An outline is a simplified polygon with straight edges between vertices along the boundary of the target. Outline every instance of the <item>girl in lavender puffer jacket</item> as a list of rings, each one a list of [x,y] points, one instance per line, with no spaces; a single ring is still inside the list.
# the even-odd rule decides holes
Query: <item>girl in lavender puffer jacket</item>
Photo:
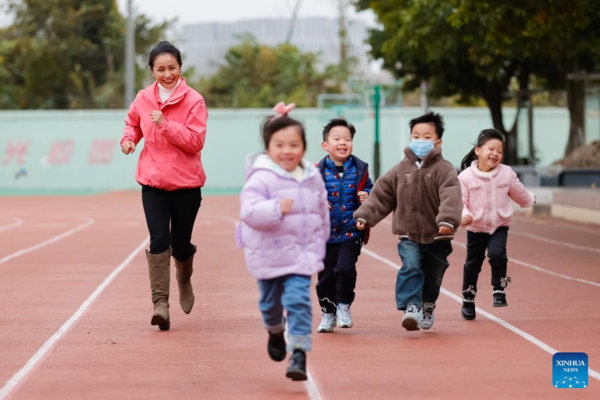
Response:
[[[487,253],[492,270],[493,307],[507,307],[505,289],[511,279],[507,275],[507,265],[508,261],[506,249],[509,225],[512,220],[513,210],[510,199],[522,207],[531,207],[535,202],[535,196],[527,190],[519,180],[516,173],[508,166],[501,164],[505,140],[501,132],[494,129],[486,129],[479,134],[476,145],[461,162],[462,171],[458,177],[461,184],[463,207],[462,225],[467,227],[467,256],[464,267],[463,280],[463,304],[461,313],[464,319],[471,320],[475,319],[475,298],[477,291],[477,280]]]
[[[246,162],[246,182],[241,194],[241,221],[236,230],[236,239],[239,247],[243,247],[248,268],[252,276],[257,278],[260,291],[259,305],[265,326],[269,333],[268,352],[273,361],[284,361],[287,351],[293,352],[286,375],[293,380],[306,380],[306,351],[311,350],[311,336],[312,316],[310,294],[311,276],[324,268],[323,261],[329,233],[329,214],[326,189],[320,173],[312,164],[303,160],[306,144],[304,129],[299,122],[286,115],[293,107],[281,103],[274,110],[282,114],[266,120],[263,126],[263,136],[266,152],[249,156]],[[284,308],[287,313],[288,330],[287,345],[284,336]]]

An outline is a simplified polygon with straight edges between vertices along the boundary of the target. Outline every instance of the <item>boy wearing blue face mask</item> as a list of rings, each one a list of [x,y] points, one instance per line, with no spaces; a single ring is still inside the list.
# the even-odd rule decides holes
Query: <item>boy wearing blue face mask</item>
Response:
[[[455,168],[442,157],[441,150],[444,123],[441,115],[431,112],[410,121],[411,135],[410,146],[405,149],[405,158],[376,181],[369,197],[353,215],[359,229],[363,229],[367,226],[373,227],[393,211],[392,232],[399,236],[398,252],[402,260],[402,268],[397,272],[396,297],[397,308],[405,313],[402,319],[402,325],[406,330],[430,329],[434,322],[435,303],[439,295],[443,277],[449,264],[447,260],[452,251],[451,241],[456,230],[460,225],[463,206],[460,185]]]

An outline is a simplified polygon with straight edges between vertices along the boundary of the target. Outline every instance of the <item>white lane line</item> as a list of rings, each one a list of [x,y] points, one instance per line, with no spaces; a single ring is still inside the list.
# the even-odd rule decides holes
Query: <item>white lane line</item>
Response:
[[[584,246],[577,245],[560,241],[555,240],[546,238],[541,236],[529,233],[517,231],[512,230],[511,233],[520,236],[526,237],[544,242],[569,248],[573,249],[580,250],[588,251],[598,253],[600,254],[600,248],[595,248]]]
[[[554,272],[532,264],[510,257],[508,260],[513,263],[541,272],[557,277],[567,280],[579,282],[598,287],[600,287],[600,283],[595,282],[580,278],[577,278],[562,274]],[[453,243],[465,249],[466,249],[466,244],[453,239]]]
[[[563,227],[569,229],[575,230],[588,233],[596,234],[600,235],[600,230],[574,225],[552,221],[548,221],[535,219],[531,220],[526,218],[516,217],[515,216],[515,220],[521,223],[528,223],[535,226],[551,225],[552,226]]]
[[[307,370],[308,380],[304,382],[304,385],[308,395],[310,399],[315,400],[322,400],[323,398],[320,392],[317,384],[314,379],[312,373],[311,375],[310,369],[307,368]]]
[[[570,281],[574,281],[598,287],[600,287],[600,283],[595,282],[580,278],[577,278],[555,272],[543,268],[520,260],[511,257],[508,261],[540,272],[541,272]],[[455,239],[453,243],[465,249],[466,249],[466,244],[459,241]],[[391,225],[390,221],[384,219],[383,222]]]
[[[478,307],[476,307],[477,312],[483,315],[489,319],[501,325],[532,343],[538,347],[552,355],[558,352],[558,351],[540,340],[516,327],[509,323]],[[401,266],[386,258],[381,256],[378,254],[363,247],[362,252],[378,260],[383,262],[394,269],[399,270]],[[453,293],[441,287],[441,292],[458,302],[462,304],[462,299]],[[600,373],[588,367],[588,375],[600,381]]]
[[[14,223],[8,225],[2,226],[0,226],[0,232],[6,231],[17,227],[21,226],[23,222],[23,220],[19,218],[12,218],[16,220]]]
[[[54,243],[71,235],[87,228],[95,223],[95,220],[92,218],[86,218],[87,222],[75,228],[69,230],[59,235],[55,236],[36,245],[25,249],[23,249],[4,257],[0,259],[0,264],[5,263],[10,260],[25,254],[35,251],[48,245]]]
[[[323,400],[323,397],[313,376],[309,368],[307,369],[308,380],[304,382],[304,386],[310,399],[313,400]],[[240,220],[231,217],[226,216],[221,218],[230,222],[236,227]]]
[[[140,245],[136,247],[122,263],[112,271],[96,289],[84,302],[77,310],[56,332],[52,337],[47,340],[19,371],[12,376],[0,390],[0,400],[5,399],[8,395],[27,375],[53,346],[66,332],[85,312],[95,300],[112,281],[132,260],[136,256],[146,247],[149,242],[149,237],[142,241]]]

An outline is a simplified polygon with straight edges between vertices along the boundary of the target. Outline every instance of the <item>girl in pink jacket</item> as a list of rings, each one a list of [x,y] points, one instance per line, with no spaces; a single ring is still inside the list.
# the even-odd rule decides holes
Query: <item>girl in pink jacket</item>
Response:
[[[514,171],[508,166],[501,164],[505,141],[503,134],[494,129],[486,129],[479,134],[475,147],[466,155],[461,164],[462,171],[458,177],[461,184],[463,206],[462,225],[467,227],[467,255],[464,267],[462,292],[463,294],[462,317],[467,320],[476,319],[475,306],[475,298],[477,291],[477,280],[487,253],[492,270],[493,307],[507,307],[505,288],[511,280],[507,275],[507,265],[508,261],[506,249],[509,225],[512,220],[513,210],[510,199],[523,207],[531,207],[535,202],[535,196],[526,190]]]
[[[140,91],[131,105],[125,123],[125,129],[121,142],[122,152],[127,155],[134,152],[137,145],[142,138],[146,140],[137,165],[136,180],[142,187],[142,200],[150,236],[150,249],[146,251],[154,310],[151,323],[166,331],[170,328],[169,306],[170,276],[170,259],[172,254],[176,266],[180,305],[185,313],[190,313],[194,303],[194,295],[190,280],[196,246],[191,243],[192,230],[201,202],[201,188],[204,184],[205,177],[200,154],[205,142],[207,111],[203,97],[187,85],[181,74],[182,61],[180,51],[168,42],[162,41],[150,52],[149,65],[156,82]]]
[[[287,351],[293,352],[285,375],[295,381],[307,379],[306,366],[306,352],[311,350],[311,332],[312,318],[310,288],[312,275],[324,269],[323,261],[330,228],[327,192],[319,170],[313,165],[303,160],[306,149],[305,131],[300,123],[286,115],[294,106],[285,107],[281,102],[275,109],[283,115],[266,120],[263,126],[263,137],[266,153],[250,155],[246,162],[246,182],[241,194],[241,222],[236,229],[236,239],[239,247],[244,247],[247,266],[252,276],[257,279],[260,291],[259,306],[265,326],[269,334],[268,353],[273,361],[284,361]],[[287,313],[288,330],[287,343],[284,337],[284,308]]]

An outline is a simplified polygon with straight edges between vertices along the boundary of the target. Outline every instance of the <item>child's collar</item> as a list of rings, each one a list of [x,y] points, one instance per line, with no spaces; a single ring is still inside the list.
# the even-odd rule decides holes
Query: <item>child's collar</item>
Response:
[[[478,165],[478,160],[474,160],[471,164],[471,166],[470,167],[474,175],[480,178],[486,179],[497,176],[502,164],[498,164],[494,169],[488,172],[486,172],[479,170]]]
[[[350,165],[351,160],[353,156],[351,154],[346,160],[341,163],[345,170],[347,166]],[[333,160],[332,160],[330,155],[327,155],[326,160],[328,164],[334,167],[338,167],[337,166]]]
[[[290,172],[286,170],[280,166],[275,162],[265,153],[260,153],[249,156],[249,161],[254,169],[265,169],[270,170],[280,176],[285,177],[293,178]],[[318,169],[311,163],[302,158],[301,165],[306,172],[304,179],[307,179],[319,173]]]

